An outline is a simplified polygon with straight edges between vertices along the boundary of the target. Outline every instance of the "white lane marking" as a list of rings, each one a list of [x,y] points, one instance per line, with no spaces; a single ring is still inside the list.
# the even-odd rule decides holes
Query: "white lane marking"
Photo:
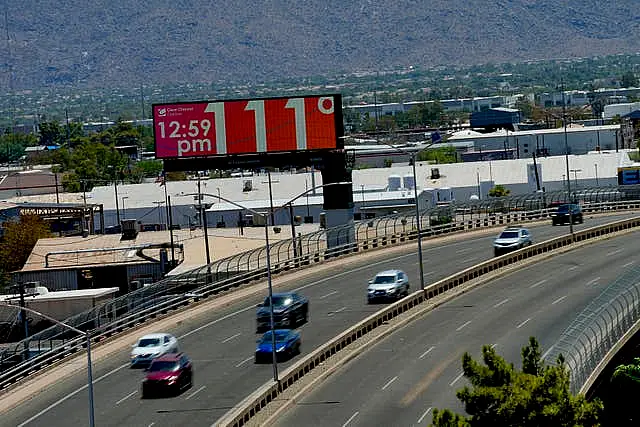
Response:
[[[571,267],[570,268],[569,266],[568,271],[572,271],[580,267],[576,265]]]
[[[623,268],[626,268],[634,264],[634,261],[630,261],[632,262],[629,262],[623,265]]]
[[[497,345],[497,343],[495,343],[490,346],[493,350]]]
[[[335,274],[328,278],[318,280],[299,287],[293,290],[297,292],[326,282],[335,280],[335,278],[346,276],[356,272],[366,270],[374,266],[391,263],[409,257],[415,256],[415,253],[410,253],[372,263],[343,272]],[[247,311],[255,309],[255,305],[250,305],[200,326],[176,338],[182,339],[199,332],[204,329]],[[83,385],[47,407],[17,426],[18,427],[23,427],[64,402],[86,389],[88,385]],[[93,381],[94,384],[110,376],[124,368],[129,366],[131,363],[126,363],[105,374]],[[435,247],[425,251],[441,251],[443,247]],[[480,241],[481,238],[467,240],[465,243]],[[445,246],[456,246],[454,244]],[[424,275],[433,273],[429,272]]]
[[[345,306],[332,312],[330,312],[329,311],[328,316],[331,316],[338,313],[342,312],[342,311],[346,310],[347,307]]]
[[[476,257],[471,257],[473,258],[469,258],[461,261],[462,264],[469,262],[475,261],[478,258]]]
[[[151,422],[153,423],[150,423],[148,427],[153,427],[151,426],[155,425],[155,422]]]
[[[320,297],[320,299],[324,299],[330,296],[339,293],[336,291],[331,291],[333,292],[329,292],[329,293],[324,295]]]
[[[518,329],[525,325],[527,323],[531,320],[531,318],[527,318],[527,319],[518,325],[517,326]]]
[[[234,366],[236,367],[240,367],[249,361],[253,359],[253,355],[252,357],[249,357],[243,360]]]
[[[459,254],[467,252],[473,249],[474,248],[462,248],[464,249],[460,249],[455,252],[455,253]]]
[[[185,400],[188,400],[198,393],[205,389],[207,387],[203,385],[188,396],[187,396]]]
[[[77,394],[83,391],[89,386],[84,385],[60,399],[39,412],[17,426],[18,427],[23,427],[38,418],[42,415],[54,408],[63,403]],[[93,381],[93,385],[100,381],[130,365],[130,363],[126,363],[110,371]]]
[[[508,302],[510,300],[507,298],[501,301],[502,302],[497,303],[492,307],[495,308],[496,308]]]
[[[547,283],[547,279],[543,279],[543,280],[537,282],[530,286],[530,288],[534,288],[539,286],[540,285],[545,283],[546,281]]]
[[[435,273],[434,271],[428,271],[430,272],[425,272],[423,275],[423,277],[429,275],[431,275]]]
[[[422,415],[418,420],[417,423],[420,424],[421,424],[423,420],[430,412],[432,408],[430,406]]]
[[[124,397],[119,400],[115,403],[116,406],[128,399],[130,397],[137,393],[137,390],[134,390],[134,391],[128,394]]]
[[[597,277],[591,280],[592,281],[587,282],[586,286],[589,286],[595,284],[601,279],[601,277]]]
[[[431,347],[424,352],[424,353],[419,356],[419,359],[422,359],[433,350],[436,348],[433,346],[431,346]]]
[[[623,249],[618,249],[607,253],[606,256],[610,256],[615,255],[623,251]]]
[[[542,354],[541,359],[544,360],[545,360],[551,351],[552,349],[552,347],[551,347],[546,351],[544,351],[546,352]]]
[[[176,338],[182,339],[187,337],[222,321],[242,313],[251,310],[255,309],[255,305],[250,306],[228,314],[212,321],[182,335]]]
[[[241,333],[237,333],[223,340],[222,343],[226,343],[241,335]]]
[[[566,298],[567,298],[567,295],[566,295],[564,296],[563,296],[559,298],[552,302],[552,306],[553,305],[560,303],[562,301]]]
[[[471,323],[471,321],[468,321],[466,322],[457,328],[456,331],[460,331],[461,330],[465,327]]]
[[[357,411],[341,426],[344,427],[348,426],[349,423],[358,416],[359,412]]]
[[[462,372],[448,385],[452,387],[453,385],[463,377],[464,373],[465,372]]]
[[[386,384],[380,389],[384,391],[387,388],[395,381],[396,381],[398,377],[396,376],[395,376],[386,383]]]

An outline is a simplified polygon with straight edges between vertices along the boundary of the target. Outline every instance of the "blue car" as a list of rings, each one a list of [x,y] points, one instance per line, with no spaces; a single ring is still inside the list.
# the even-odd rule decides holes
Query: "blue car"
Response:
[[[301,339],[300,334],[296,331],[288,329],[275,329],[275,338],[276,356],[278,361],[287,360],[300,353]],[[258,343],[255,353],[255,363],[268,363],[272,362],[272,338],[271,331],[268,331],[257,341]]]

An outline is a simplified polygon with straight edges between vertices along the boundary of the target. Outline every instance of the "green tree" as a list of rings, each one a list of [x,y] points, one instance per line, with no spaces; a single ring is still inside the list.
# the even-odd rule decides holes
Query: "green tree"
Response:
[[[621,76],[620,81],[621,87],[625,88],[636,87],[638,83],[638,80],[635,75],[632,71],[628,71]]]
[[[48,225],[38,215],[22,215],[19,219],[7,221],[3,225],[4,231],[2,239],[0,242],[0,271],[3,277],[5,284],[8,280],[8,273],[21,269],[31,253],[39,238],[51,237],[51,233]]]
[[[420,152],[417,157],[419,161],[428,161],[437,163],[441,164],[452,163],[457,163],[457,153],[455,147],[439,147],[437,148],[433,148]]]
[[[57,122],[52,121],[50,122],[43,122],[39,124],[39,139],[40,145],[63,145],[66,138],[66,132],[61,125]]]
[[[628,364],[624,364],[617,366],[611,378],[610,382],[601,394],[605,402],[605,419],[607,425],[634,425],[634,418],[637,424],[638,415],[635,408],[637,397],[640,392],[640,358],[635,358]]]
[[[471,384],[458,391],[457,396],[464,404],[468,416],[456,414],[449,410],[434,410],[432,427],[482,427],[505,426],[534,427],[542,426],[557,427],[597,427],[603,410],[602,403],[598,400],[589,403],[584,396],[571,394],[569,387],[569,372],[560,356],[555,365],[545,366],[541,358],[539,345],[535,338],[531,337],[527,346],[522,349],[523,370],[517,370],[513,365],[497,354],[491,346],[485,345],[482,349],[482,362],[475,361],[468,352],[463,355],[462,362],[464,374]]]
[[[496,185],[491,189],[489,190],[488,195],[491,197],[505,197],[509,195],[510,194],[510,190],[505,187],[501,185]]]

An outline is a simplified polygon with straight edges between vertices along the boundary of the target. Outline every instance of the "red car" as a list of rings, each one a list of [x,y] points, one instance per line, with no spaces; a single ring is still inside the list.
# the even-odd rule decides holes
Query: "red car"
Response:
[[[193,379],[193,370],[191,361],[186,355],[182,353],[176,354],[165,354],[153,360],[146,372],[146,376],[142,384],[142,399],[147,398],[153,395],[169,393],[176,395],[182,391],[191,387]]]

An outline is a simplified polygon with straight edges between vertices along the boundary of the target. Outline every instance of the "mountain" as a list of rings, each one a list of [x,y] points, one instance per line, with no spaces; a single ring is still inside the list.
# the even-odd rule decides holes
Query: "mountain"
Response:
[[[144,2],[95,0],[88,2],[77,0],[6,0],[0,21],[0,86],[18,89],[28,89],[72,86],[80,88],[135,87],[141,84],[163,84],[197,82],[255,84],[282,79],[416,67],[447,66],[640,52],[640,11],[636,0],[612,0],[606,3],[596,0],[433,0],[428,1],[318,0],[297,1],[289,0],[149,0]]]

